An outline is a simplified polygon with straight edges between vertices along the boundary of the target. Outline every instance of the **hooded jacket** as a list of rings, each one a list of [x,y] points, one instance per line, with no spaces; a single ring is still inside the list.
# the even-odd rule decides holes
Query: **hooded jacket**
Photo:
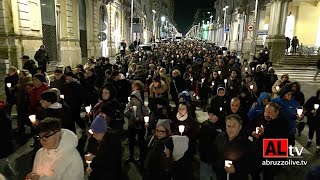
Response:
[[[36,154],[33,166],[32,172],[40,175],[40,180],[79,180],[84,178],[83,163],[82,159],[79,153],[76,148],[78,143],[78,139],[76,135],[72,132],[65,129],[61,129],[62,134],[58,148],[51,150],[47,150],[43,148],[39,149]]]
[[[258,118],[257,117],[264,114],[265,105],[262,104],[263,99],[268,99],[270,102],[271,98],[270,95],[268,93],[264,92],[262,92],[259,97],[257,101],[257,105],[252,107],[251,108],[248,113],[247,116],[248,114],[248,118],[251,122],[254,118]]]
[[[136,90],[132,92],[130,96],[135,98],[139,101],[132,100],[128,103],[126,108],[124,112],[125,115],[128,119],[128,126],[130,127],[134,126],[136,129],[140,129],[143,127],[144,121],[144,116],[148,116],[149,114],[149,112],[147,108],[143,103],[140,91]],[[136,115],[133,110],[133,106],[137,106]]]
[[[282,90],[280,91],[281,95],[277,97],[271,100],[271,101],[276,103],[281,106],[280,111],[280,117],[284,118],[282,119],[288,121],[289,125],[290,132],[289,133],[290,135],[294,135],[296,132],[296,110],[300,107],[298,102],[293,98],[291,100],[287,101],[283,99],[284,94],[286,94],[285,92],[281,93]]]

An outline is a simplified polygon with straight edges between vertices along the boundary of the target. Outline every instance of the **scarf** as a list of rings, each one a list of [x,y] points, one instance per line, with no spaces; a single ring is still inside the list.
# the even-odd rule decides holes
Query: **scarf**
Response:
[[[178,114],[177,112],[176,118],[180,121],[184,121],[188,118],[188,114],[187,112],[184,116],[180,116],[179,112]]]

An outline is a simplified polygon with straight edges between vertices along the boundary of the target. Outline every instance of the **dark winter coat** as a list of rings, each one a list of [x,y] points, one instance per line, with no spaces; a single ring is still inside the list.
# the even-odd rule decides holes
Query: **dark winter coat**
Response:
[[[93,158],[91,165],[92,171],[90,175],[89,180],[117,180],[121,179],[121,158],[122,154],[120,138],[117,134],[118,133],[110,132],[106,132],[106,133],[103,138],[103,140],[99,143],[97,153],[95,158]]]
[[[211,159],[213,155],[211,153],[213,152],[210,152],[210,148],[214,142],[218,134],[222,132],[223,129],[225,129],[225,127],[223,127],[224,121],[219,119],[217,122],[213,123],[209,120],[204,121],[201,125],[199,136],[199,150],[200,160],[203,162],[208,163],[212,163],[212,159]]]
[[[304,110],[306,110],[305,116],[306,115],[308,120],[308,122],[307,120],[309,127],[310,125],[316,128],[320,128],[320,120],[319,122],[320,117],[320,113],[319,109],[317,110],[315,114],[310,112],[313,110],[315,110],[314,108],[314,104],[320,104],[320,102],[319,97],[315,96],[311,96],[304,105]]]
[[[165,157],[163,152],[165,147],[165,143],[168,139],[169,138],[165,138],[159,139],[153,135],[147,142],[147,149],[144,164],[143,163],[144,168],[143,172],[144,172],[143,176],[143,180],[169,180],[168,167],[166,161],[166,157]]]
[[[49,62],[49,57],[48,53],[44,50],[39,49],[36,53],[34,57],[35,59],[39,64],[39,65],[43,65]]]
[[[65,129],[67,129],[74,132],[75,134],[75,123],[73,119],[72,118],[72,113],[69,107],[65,106],[62,104],[58,103],[54,103],[48,108],[44,110],[42,114],[39,118],[39,120],[41,120],[47,117],[53,117],[57,118],[61,120],[61,127]]]
[[[218,135],[216,139],[216,147],[217,154],[216,161],[214,161],[214,167],[216,171],[218,179],[226,179],[227,174],[224,169],[225,160],[231,160],[235,168],[235,173],[230,173],[230,180],[247,180],[249,174],[255,169],[256,165],[256,153],[255,148],[252,142],[245,137],[241,136],[237,136],[237,137],[230,141],[226,133],[221,133],[223,134]]]
[[[28,61],[24,63],[23,68],[24,69],[28,70],[32,75],[36,74],[37,72],[37,65],[36,65],[34,60],[28,60]]]
[[[12,75],[14,76],[9,76],[5,77],[5,81],[4,83],[5,89],[5,93],[7,97],[7,99],[10,99],[15,98],[16,92],[16,85],[18,84],[19,80],[19,78],[17,74]],[[11,83],[11,88],[14,88],[11,90],[9,89],[6,84],[8,83]]]
[[[178,99],[178,94],[187,89],[185,81],[182,77],[183,76],[179,76],[172,78],[172,81],[170,83],[170,92],[172,96],[172,100],[175,101],[179,100]]]

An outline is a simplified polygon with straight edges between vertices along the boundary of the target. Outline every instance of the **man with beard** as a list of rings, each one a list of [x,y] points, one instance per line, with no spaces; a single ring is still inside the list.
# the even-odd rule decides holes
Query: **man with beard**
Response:
[[[289,126],[288,122],[284,120],[279,118],[279,113],[280,107],[277,103],[271,102],[269,102],[266,106],[264,112],[264,117],[262,118],[255,118],[254,123],[256,128],[252,129],[252,136],[258,140],[254,141],[257,143],[256,144],[257,151],[259,155],[262,155],[262,151],[263,139],[278,138],[288,138],[289,136]],[[263,179],[272,180],[273,180],[276,173],[277,167],[275,166],[264,166],[262,167],[263,173]],[[259,157],[260,161],[263,160],[261,156]],[[258,171],[257,174],[259,174]]]

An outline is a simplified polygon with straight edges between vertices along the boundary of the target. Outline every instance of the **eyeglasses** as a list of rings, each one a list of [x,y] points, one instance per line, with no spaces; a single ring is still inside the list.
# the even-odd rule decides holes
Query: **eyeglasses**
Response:
[[[56,131],[52,133],[47,135],[41,136],[39,135],[35,137],[40,141],[41,140],[46,141],[52,136],[58,132],[60,131]]]
[[[157,129],[155,131],[158,133],[162,133],[163,135],[166,131],[165,130],[161,130]]]

